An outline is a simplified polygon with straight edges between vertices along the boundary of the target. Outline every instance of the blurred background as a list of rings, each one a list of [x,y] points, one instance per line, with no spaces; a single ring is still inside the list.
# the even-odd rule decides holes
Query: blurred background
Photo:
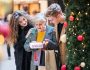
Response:
[[[64,9],[63,0],[58,1],[60,0],[0,0],[0,19],[2,19],[6,16],[4,15],[10,14],[15,11],[18,10],[23,10],[21,9],[25,8],[25,11],[26,9],[29,14],[33,14],[34,11],[39,12],[44,12],[44,11],[51,3],[55,3],[56,2],[60,4],[64,12]]]

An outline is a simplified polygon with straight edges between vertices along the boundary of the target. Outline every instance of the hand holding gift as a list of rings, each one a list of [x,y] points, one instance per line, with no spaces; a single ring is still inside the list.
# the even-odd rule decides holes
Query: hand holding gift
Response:
[[[43,42],[43,48],[46,49],[48,42],[49,44],[49,39],[45,39]]]
[[[38,49],[43,48],[43,43],[42,42],[38,42],[34,41],[30,43],[29,44],[30,48],[33,49]]]
[[[49,39],[45,39],[43,42],[43,43],[46,47],[49,42]]]

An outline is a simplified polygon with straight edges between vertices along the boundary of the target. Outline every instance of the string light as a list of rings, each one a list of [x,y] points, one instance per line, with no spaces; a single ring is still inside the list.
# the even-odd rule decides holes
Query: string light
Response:
[[[90,4],[88,3],[87,5],[89,6]]]
[[[75,34],[73,31],[73,36]]]
[[[75,49],[76,51],[78,50],[76,49]]]
[[[67,58],[69,57],[67,56],[66,56]]]
[[[76,54],[75,51],[74,54]]]
[[[85,34],[85,32],[82,33]]]
[[[82,46],[85,48],[86,46],[87,45]]]
[[[82,50],[83,52],[85,51],[83,50]]]
[[[85,14],[87,15],[89,13],[86,12]]]
[[[82,44],[83,46],[83,43]]]
[[[75,35],[76,35],[76,34],[75,33]]]
[[[85,59],[85,57],[81,57],[84,59]]]
[[[69,28],[69,31],[71,31],[71,28]]]
[[[79,10],[78,15],[80,15],[80,11]]]
[[[67,43],[70,44],[70,42]]]
[[[69,5],[67,4],[66,4],[67,6]]]
[[[76,18],[76,20],[79,20],[79,18]]]
[[[71,51],[70,49],[69,52]]]

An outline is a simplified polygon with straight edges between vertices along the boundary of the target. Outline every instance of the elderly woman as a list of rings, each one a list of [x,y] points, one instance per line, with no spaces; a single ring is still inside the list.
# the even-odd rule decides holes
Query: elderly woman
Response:
[[[40,13],[36,15],[33,19],[35,27],[36,28],[31,28],[28,33],[29,33],[26,41],[24,45],[25,50],[28,52],[32,52],[32,57],[31,61],[32,59],[31,64],[31,69],[29,70],[38,70],[38,66],[45,66],[45,50],[52,50],[57,49],[57,45],[55,33],[54,28],[46,24],[46,22],[47,24],[46,19],[43,14]],[[33,42],[43,42],[43,46],[45,46],[41,49],[33,49],[30,47],[30,43],[32,43]],[[39,63],[39,65],[37,65],[37,61],[41,61]],[[39,55],[36,54],[39,53]],[[39,59],[40,60],[37,59],[38,57]],[[36,60],[36,64],[35,62]]]

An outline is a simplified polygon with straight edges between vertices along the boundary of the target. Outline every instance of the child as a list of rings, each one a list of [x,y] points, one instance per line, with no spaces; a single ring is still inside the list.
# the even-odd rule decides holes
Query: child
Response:
[[[61,54],[60,59],[61,57],[60,61],[61,59],[61,64],[65,64],[66,62],[66,55],[65,57],[66,52],[65,43],[61,42],[60,39],[61,35],[65,34],[65,27],[63,25],[65,21],[65,17],[64,13],[63,13],[61,8],[59,4],[55,3],[51,4],[48,8],[46,12],[46,16],[47,16],[50,21],[51,19],[51,21],[55,26],[56,34],[59,47],[60,53],[61,53],[60,56]],[[58,60],[57,62],[59,62]],[[57,65],[59,65],[58,63]]]
[[[33,27],[30,20],[30,17],[26,12],[18,10],[19,11],[15,11],[12,15],[10,20],[10,24],[11,32],[10,41],[14,43],[14,45],[15,53],[14,51],[15,56],[16,70],[29,70],[30,69],[30,65],[31,53],[26,52],[24,49],[24,43],[26,40],[26,38],[25,37],[29,29]]]

